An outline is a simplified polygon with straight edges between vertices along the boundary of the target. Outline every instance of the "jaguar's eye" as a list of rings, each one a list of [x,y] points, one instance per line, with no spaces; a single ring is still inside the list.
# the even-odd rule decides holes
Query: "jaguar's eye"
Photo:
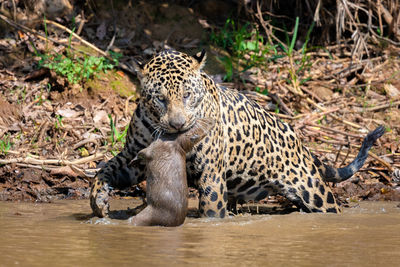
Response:
[[[184,99],[188,99],[191,95],[192,94],[188,91],[184,93],[183,97]]]
[[[157,95],[156,98],[159,102],[164,103],[166,99],[165,100],[165,96],[161,95]]]

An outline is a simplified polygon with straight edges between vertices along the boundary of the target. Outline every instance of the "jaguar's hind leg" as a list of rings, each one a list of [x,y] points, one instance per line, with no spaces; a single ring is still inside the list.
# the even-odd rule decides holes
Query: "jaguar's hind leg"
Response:
[[[276,180],[274,183],[278,191],[278,193],[284,196],[292,202],[292,203],[305,212],[327,212],[340,213],[341,211],[329,186],[320,179],[318,173],[315,173],[314,177],[309,174],[303,175],[302,179],[295,177],[287,177],[289,178],[281,181]]]

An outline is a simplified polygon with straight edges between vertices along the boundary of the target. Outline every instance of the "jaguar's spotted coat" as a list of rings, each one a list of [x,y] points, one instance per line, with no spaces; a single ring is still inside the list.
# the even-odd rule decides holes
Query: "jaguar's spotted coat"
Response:
[[[372,145],[384,132],[384,128],[380,127],[368,134],[356,159],[348,166],[338,169],[323,164],[304,147],[290,126],[269,114],[260,106],[239,92],[219,86],[201,70],[205,62],[205,53],[192,57],[176,51],[165,51],[156,55],[146,64],[137,66],[142,89],[138,105],[130,125],[124,150],[110,161],[97,175],[92,186],[90,199],[93,212],[99,216],[106,216],[108,211],[108,198],[109,186],[123,188],[139,182],[145,177],[142,169],[130,167],[128,163],[134,158],[138,151],[146,147],[161,133],[171,133],[184,131],[192,127],[198,118],[210,117],[216,120],[216,124],[212,131],[187,155],[187,169],[189,183],[197,187],[200,194],[199,210],[203,216],[223,218],[227,215],[227,203],[239,200],[260,200],[270,195],[279,194],[284,196],[305,212],[340,212],[339,207],[330,188],[326,185],[326,181],[339,182],[352,176],[363,164]]]

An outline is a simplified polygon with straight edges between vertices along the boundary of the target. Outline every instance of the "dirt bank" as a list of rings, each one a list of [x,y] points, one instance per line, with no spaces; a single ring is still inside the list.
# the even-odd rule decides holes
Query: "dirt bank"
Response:
[[[121,7],[122,1],[111,7],[101,1],[94,11],[87,6],[74,6],[75,21],[61,15],[57,20],[69,28],[80,28],[78,37],[74,38],[64,29],[48,21],[45,28],[42,21],[36,24],[19,24],[39,32],[42,37],[21,27],[13,28],[3,20],[0,44],[0,200],[49,201],[62,198],[74,199],[87,198],[90,179],[100,167],[123,147],[123,136],[139,97],[137,81],[130,63],[132,57],[145,61],[155,52],[167,48],[172,48],[190,53],[199,51],[201,47],[208,51],[208,63],[205,69],[216,81],[221,82],[229,69],[226,63],[232,50],[219,47],[211,40],[210,35],[217,36],[228,17],[218,18],[218,9],[227,8],[222,0],[219,6],[159,4],[140,2]],[[381,46],[368,44],[370,52],[361,52],[361,59],[352,58],[352,47],[333,45],[302,52],[299,48],[292,57],[275,45],[260,63],[244,66],[240,65],[255,56],[253,51],[239,60],[233,59],[232,81],[223,84],[244,91],[276,116],[291,124],[308,147],[322,160],[337,167],[347,164],[355,157],[364,136],[378,125],[385,125],[387,132],[375,145],[363,169],[348,181],[332,186],[334,191],[343,202],[363,200],[400,200],[400,118],[399,47],[387,43]],[[110,47],[113,52],[124,55],[119,59],[119,67],[111,67],[106,73],[100,72],[89,79],[73,83],[53,69],[39,67],[43,54],[59,53],[65,56],[72,51],[83,57],[84,53],[103,54],[82,43],[81,38],[103,51]],[[142,193],[135,187],[124,191],[115,191],[115,196],[135,196]],[[280,199],[272,198],[264,201],[274,203]],[[22,7],[17,6],[17,12],[26,12]],[[56,41],[45,40],[44,36]]]

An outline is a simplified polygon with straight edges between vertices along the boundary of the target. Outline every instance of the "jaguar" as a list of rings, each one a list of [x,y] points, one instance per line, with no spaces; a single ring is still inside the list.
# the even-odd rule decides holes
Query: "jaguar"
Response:
[[[132,160],[140,150],[146,147],[163,134],[174,134],[188,131],[200,118],[211,118],[216,122],[212,129],[186,156],[187,177],[189,185],[197,188],[199,193],[199,211],[201,216],[224,218],[228,213],[228,207],[232,207],[238,201],[259,201],[273,195],[281,195],[304,212],[326,212],[339,213],[341,209],[328,183],[332,182],[337,183],[349,178],[362,167],[373,144],[385,131],[383,126],[379,126],[365,137],[359,152],[355,159],[348,165],[338,169],[323,163],[304,146],[291,126],[270,114],[261,106],[241,92],[218,85],[202,70],[207,59],[204,50],[192,56],[172,49],[155,54],[146,64],[136,63],[137,75],[141,85],[140,96],[129,126],[125,146],[121,152],[113,158],[98,172],[91,185],[90,204],[95,215],[103,217],[108,215],[110,191],[114,188],[126,188],[136,184],[145,179],[144,167],[130,165]]]

